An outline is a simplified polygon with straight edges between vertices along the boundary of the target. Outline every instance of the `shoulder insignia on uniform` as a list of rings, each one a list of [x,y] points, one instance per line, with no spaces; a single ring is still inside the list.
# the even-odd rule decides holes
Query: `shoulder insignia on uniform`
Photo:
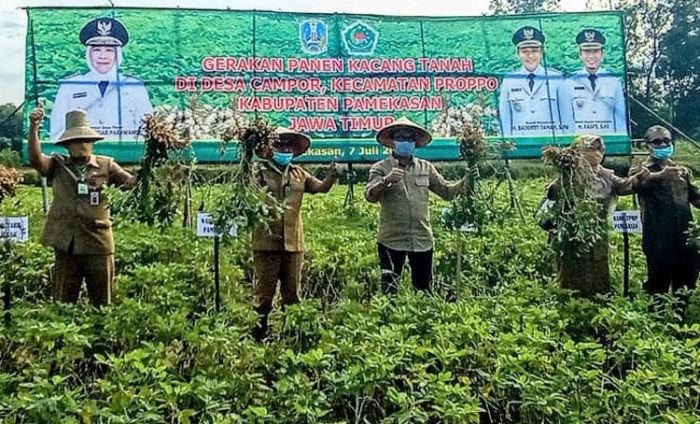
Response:
[[[76,74],[72,74],[60,79],[59,82],[60,83],[66,82],[66,81],[70,80],[83,76],[83,74],[77,73]]]
[[[140,79],[130,75],[122,74],[121,73],[121,77],[124,82],[128,82],[143,83]]]

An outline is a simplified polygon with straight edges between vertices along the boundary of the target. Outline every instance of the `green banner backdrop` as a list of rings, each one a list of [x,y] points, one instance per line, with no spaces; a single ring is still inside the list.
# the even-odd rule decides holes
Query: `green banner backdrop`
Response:
[[[51,143],[63,133],[65,112],[75,108],[86,109],[91,125],[107,137],[97,145],[97,152],[109,154],[124,162],[138,161],[143,150],[137,131],[144,114],[155,113],[192,137],[194,153],[202,163],[235,159],[235,145],[222,153],[218,143],[232,120],[261,113],[277,124],[310,134],[314,140],[311,150],[299,159],[308,162],[371,162],[388,153],[373,140],[377,129],[404,115],[424,126],[434,135],[434,142],[418,151],[419,156],[437,160],[458,159],[457,135],[462,123],[479,119],[492,142],[512,141],[516,148],[506,154],[512,158],[538,158],[543,145],[569,143],[577,133],[604,134],[609,156],[630,153],[626,105],[623,15],[613,12],[485,17],[411,17],[214,10],[111,8],[27,8],[29,26],[26,47],[26,109],[30,109],[41,99],[48,114],[42,132],[46,153],[58,148]],[[593,61],[580,50],[591,42],[601,47]],[[544,43],[539,53],[521,46]]]

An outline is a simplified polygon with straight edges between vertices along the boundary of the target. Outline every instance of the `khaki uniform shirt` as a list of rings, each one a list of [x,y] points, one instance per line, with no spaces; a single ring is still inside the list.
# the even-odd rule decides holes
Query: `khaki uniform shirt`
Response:
[[[109,206],[102,191],[106,184],[125,185],[133,180],[133,176],[124,170],[109,157],[92,155],[86,165],[84,179],[88,186],[88,194],[78,194],[78,187],[81,169],[72,164],[68,156],[54,155],[51,159],[51,165],[41,175],[48,178],[52,186],[54,197],[45,223],[41,240],[42,244],[64,253],[71,253],[77,255],[114,254],[114,242],[112,233]]]
[[[399,166],[399,160],[392,156],[371,166],[369,180],[365,193],[366,199],[370,202],[380,202],[381,208],[378,242],[387,247],[394,250],[417,252],[424,252],[433,248],[434,242],[430,221],[429,204],[429,192],[432,191],[445,200],[452,200],[461,190],[461,183],[449,184],[430,162],[414,157],[410,163],[404,168],[405,173],[403,179],[389,187],[385,187],[376,198],[369,192],[379,184],[384,184],[381,179],[390,173],[392,169]]]
[[[303,225],[301,214],[301,206],[304,193],[318,193],[323,183],[298,165],[291,165],[282,170],[267,162],[258,164],[255,171],[259,183],[269,191],[276,200],[283,204],[284,212],[280,218],[270,220],[268,230],[261,226],[254,228],[252,238],[252,246],[254,251],[294,252],[303,252],[305,246],[304,242]],[[302,171],[303,178],[299,180],[291,178],[290,173],[291,169],[297,169]]]

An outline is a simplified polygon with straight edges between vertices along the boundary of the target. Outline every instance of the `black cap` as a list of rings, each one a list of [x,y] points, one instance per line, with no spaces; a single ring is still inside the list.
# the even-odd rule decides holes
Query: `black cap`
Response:
[[[530,26],[524,26],[516,31],[513,35],[512,40],[513,44],[518,48],[525,47],[542,47],[545,41],[545,37],[543,33],[538,29],[534,27]]]
[[[79,37],[81,43],[87,46],[92,45],[123,46],[128,43],[129,37],[127,30],[122,23],[112,18],[105,17],[93,20],[87,23],[81,31]]]
[[[580,48],[585,49],[594,49],[601,48],[606,44],[606,39],[604,35],[599,31],[595,29],[583,29],[576,37],[576,42]]]

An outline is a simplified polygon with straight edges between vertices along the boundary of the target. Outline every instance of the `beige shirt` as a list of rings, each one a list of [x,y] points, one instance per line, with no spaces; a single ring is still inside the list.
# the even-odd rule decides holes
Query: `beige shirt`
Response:
[[[133,181],[133,177],[109,157],[92,155],[84,168],[76,167],[67,156],[56,155],[51,157],[51,165],[42,175],[47,177],[51,182],[54,198],[46,219],[41,241],[45,245],[64,253],[70,253],[72,244],[72,253],[77,255],[114,254],[114,242],[112,233],[109,206],[102,189],[108,184],[125,185]],[[78,194],[78,184],[83,177],[89,191],[85,194]]]
[[[277,201],[283,204],[284,212],[282,216],[277,219],[270,220],[268,230],[261,226],[254,228],[252,238],[252,246],[254,251],[301,252],[305,249],[301,206],[304,193],[319,193],[323,182],[312,175],[302,168],[296,165],[290,165],[284,170],[280,170],[275,166],[267,162],[256,165],[256,176],[260,184],[267,189]],[[292,178],[290,174],[290,169],[297,169],[302,171],[302,179]]]
[[[392,156],[373,165],[370,170],[368,183],[365,193],[366,200],[373,203],[379,202],[381,207],[378,242],[387,247],[394,250],[417,252],[423,252],[432,249],[434,245],[433,233],[430,223],[429,200],[429,192],[432,191],[445,200],[452,200],[461,190],[461,183],[449,184],[430,162],[414,157],[410,163],[404,168],[405,173],[402,180],[382,190],[379,195],[374,196],[369,192],[378,185],[383,185],[383,177],[390,173],[393,168],[399,166],[399,161]]]

